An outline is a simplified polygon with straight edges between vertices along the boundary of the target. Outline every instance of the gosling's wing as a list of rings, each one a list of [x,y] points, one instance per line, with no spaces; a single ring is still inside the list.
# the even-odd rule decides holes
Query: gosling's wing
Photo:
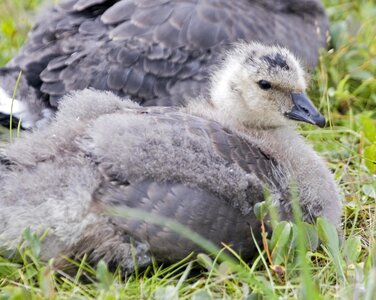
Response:
[[[226,45],[237,40],[259,40],[266,43],[278,43],[290,48],[311,65],[315,64],[317,57],[317,48],[323,44],[326,27],[326,18],[319,1],[308,0],[304,1],[243,1],[229,2],[225,0],[182,1],[162,0],[124,0],[116,1],[94,0],[67,0],[56,5],[41,16],[41,20],[33,29],[26,44],[18,56],[10,63],[22,68],[30,83],[47,95],[52,106],[57,106],[57,100],[68,91],[91,87],[104,90],[111,90],[120,95],[129,95],[145,105],[179,105],[185,98],[206,92],[207,75],[211,65],[217,61],[220,50]]]
[[[102,173],[102,183],[93,196],[93,206],[103,205],[117,212],[130,208],[145,211],[149,214],[165,217],[184,225],[220,246],[222,242],[230,244],[246,258],[253,254],[252,230],[258,239],[259,225],[253,213],[253,206],[264,199],[264,188],[279,189],[272,183],[279,181],[273,171],[277,163],[262,152],[259,148],[217,123],[166,108],[141,108],[138,113],[149,129],[145,130],[141,123],[124,125],[113,116],[109,116],[114,123],[109,127],[106,119],[96,120],[101,127],[95,125],[87,138],[90,146],[82,146],[86,155],[92,158]],[[161,261],[173,261],[179,259],[200,248],[185,237],[181,236],[170,228],[131,217],[114,217],[112,221],[138,240],[145,241],[149,244],[151,252]],[[172,141],[169,147],[156,148],[151,143],[158,143],[158,138],[144,144],[141,140],[149,138],[148,131],[153,135],[158,133],[168,141]],[[247,184],[236,187],[237,183],[223,178],[223,174],[232,174],[236,172],[248,178]],[[211,157],[218,157],[218,163],[209,164],[201,155],[197,155],[200,164],[209,166],[201,168],[196,163],[194,155],[186,149],[192,149]],[[168,158],[175,156],[179,160],[175,169],[170,169],[169,165],[174,165]],[[153,170],[148,169],[161,155],[164,160],[158,165],[153,165]],[[120,150],[127,155],[134,153],[131,163],[126,157],[121,157]],[[136,151],[143,152],[147,150],[151,159],[144,155],[141,160]],[[133,143],[131,135],[140,140],[129,148],[129,144]],[[199,147],[204,138],[208,143],[208,147]],[[228,184],[228,189],[214,185],[218,183]],[[98,150],[110,144],[112,149],[104,151]],[[200,142],[191,147],[191,140],[196,138]],[[218,173],[212,173],[210,168],[217,168],[221,164]],[[193,175],[186,169],[192,169],[201,174]],[[174,139],[171,132],[178,134],[182,139]],[[123,120],[130,120],[131,116],[123,115]],[[174,131],[166,130],[165,125],[172,127]],[[158,149],[162,149],[166,153],[158,153]],[[240,197],[240,193],[245,193],[245,197]],[[183,139],[186,143],[178,144]],[[241,182],[245,179],[237,177]],[[151,147],[146,149],[145,144]],[[179,152],[182,147],[184,151]]]
[[[252,239],[252,229],[256,239],[259,239],[259,223],[252,212],[246,215],[241,214],[238,209],[227,203],[217,196],[201,188],[188,186],[184,184],[170,182],[165,183],[148,179],[131,183],[108,182],[103,184],[93,196],[94,200],[93,205],[98,205],[110,215],[117,215],[111,217],[111,222],[120,229],[124,231],[134,239],[145,243],[149,246],[150,252],[159,262],[174,262],[182,259],[191,253],[203,251],[201,247],[187,237],[175,223],[185,226],[221,248],[223,242],[231,246],[246,258],[250,257],[255,249]],[[171,219],[173,223],[167,224]],[[189,232],[188,236],[193,237]]]
[[[83,151],[87,152],[90,157],[101,159],[108,165],[116,166],[121,164],[121,160],[134,164],[131,160],[132,152],[143,151],[143,156],[137,154],[140,159],[146,159],[145,164],[154,161],[163,164],[163,157],[173,162],[173,160],[185,159],[180,156],[200,154],[203,159],[210,157],[216,166],[221,164],[230,169],[234,166],[244,174],[252,174],[261,182],[277,189],[281,188],[280,183],[281,167],[275,159],[268,155],[255,144],[237,133],[225,127],[218,122],[183,112],[176,108],[164,107],[152,107],[148,108],[140,107],[99,117],[93,124],[88,132],[87,142],[83,144]],[[120,166],[112,168],[106,168],[107,175],[112,177],[111,172],[118,178],[126,178],[129,174],[125,176],[120,176],[121,170]],[[161,149],[176,151],[170,154],[161,153]],[[209,167],[212,161],[205,161],[205,167]],[[148,154],[149,149],[155,149],[156,153]],[[190,157],[192,163],[197,163]],[[184,173],[182,169],[176,171]],[[199,142],[204,144],[194,145]],[[135,170],[140,173],[140,168]]]

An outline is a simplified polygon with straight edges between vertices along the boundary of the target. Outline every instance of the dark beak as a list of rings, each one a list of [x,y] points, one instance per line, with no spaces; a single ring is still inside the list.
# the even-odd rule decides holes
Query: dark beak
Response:
[[[316,125],[322,128],[325,126],[326,121],[323,115],[322,116],[315,107],[307,96],[303,93],[291,93],[292,100],[294,104],[293,109],[289,112],[285,113],[285,116],[291,119],[308,123]]]

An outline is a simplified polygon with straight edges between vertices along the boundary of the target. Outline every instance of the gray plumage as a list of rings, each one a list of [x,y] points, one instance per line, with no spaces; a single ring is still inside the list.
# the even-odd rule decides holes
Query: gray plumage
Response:
[[[290,195],[289,188],[291,183],[296,183],[304,220],[311,222],[318,216],[324,217],[337,226],[340,222],[341,204],[336,185],[324,162],[292,127],[289,112],[293,112],[297,104],[290,94],[305,90],[304,73],[298,62],[286,49],[255,44],[239,44],[227,56],[212,78],[211,97],[204,101],[196,99],[186,108],[160,107],[146,108],[128,100],[121,99],[108,92],[85,90],[65,97],[55,121],[47,128],[26,134],[21,140],[7,147],[1,155],[0,200],[0,248],[13,249],[23,229],[28,226],[37,231],[49,230],[49,234],[43,243],[43,258],[59,257],[61,253],[75,258],[86,254],[93,264],[100,259],[122,267],[127,272],[133,271],[132,242],[137,264],[144,267],[150,263],[152,254],[160,262],[174,262],[194,251],[201,251],[196,245],[167,229],[142,221],[105,215],[106,208],[118,209],[135,208],[176,220],[220,246],[222,242],[230,245],[246,259],[255,254],[251,229],[259,240],[260,228],[253,211],[255,204],[264,200],[264,188],[269,190],[272,202],[278,207],[282,219],[291,219]],[[303,112],[307,122],[320,122],[321,118],[305,108]],[[259,78],[269,81],[274,88],[262,89],[259,85]]]
[[[325,46],[328,23],[324,10],[319,0],[294,0],[282,1],[276,0],[258,1],[240,0],[236,1],[218,0],[185,1],[179,0],[145,0],[141,1],[129,0],[110,1],[76,0],[65,0],[42,13],[30,34],[27,42],[16,57],[8,64],[10,75],[13,69],[21,69],[29,86],[36,90],[35,95],[45,108],[54,110],[58,105],[59,100],[65,93],[90,87],[101,90],[110,90],[120,96],[129,96],[143,106],[157,105],[162,106],[181,105],[186,99],[207,93],[208,76],[211,66],[217,62],[222,52],[229,44],[239,40],[252,41],[260,41],[266,44],[281,45],[290,49],[307,65],[312,67],[317,63],[318,49]],[[32,111],[33,117],[23,115],[25,127],[34,122],[34,126],[41,126],[33,121],[44,113]],[[11,96],[13,86],[3,84],[2,79],[8,70],[6,67],[0,77],[0,86]],[[17,100],[30,101],[30,108],[35,104],[34,95]]]

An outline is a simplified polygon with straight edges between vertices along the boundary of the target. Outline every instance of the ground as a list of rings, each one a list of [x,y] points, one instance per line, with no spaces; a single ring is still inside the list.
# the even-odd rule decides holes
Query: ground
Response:
[[[205,255],[199,255],[193,264],[187,260],[167,268],[153,267],[142,273],[137,272],[128,278],[123,278],[118,272],[110,273],[103,262],[93,270],[84,261],[77,262],[79,271],[75,277],[65,275],[51,267],[52,262],[44,263],[37,259],[40,248],[39,238],[26,230],[24,246],[18,258],[10,261],[0,256],[0,299],[144,299],[148,298],[163,299],[274,299],[376,299],[376,146],[376,3],[371,0],[324,0],[331,23],[331,34],[329,50],[322,52],[319,64],[312,77],[310,96],[331,123],[324,129],[313,129],[309,126],[302,127],[301,131],[312,143],[317,151],[326,158],[340,187],[344,199],[343,220],[343,235],[338,239],[336,231],[323,220],[319,220],[315,226],[309,226],[298,221],[294,223],[281,222],[275,227],[273,236],[265,238],[266,245],[260,249],[260,253],[250,265],[235,263],[219,256],[214,260]],[[41,0],[1,0],[0,5],[0,66],[4,65],[17,51],[24,41],[36,10],[41,4]],[[191,272],[191,268],[198,264],[202,266],[201,272]],[[264,207],[259,207],[261,217]]]

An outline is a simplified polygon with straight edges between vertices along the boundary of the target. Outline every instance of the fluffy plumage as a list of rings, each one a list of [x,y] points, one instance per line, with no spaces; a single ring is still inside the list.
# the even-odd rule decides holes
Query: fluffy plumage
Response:
[[[105,214],[106,208],[119,209],[136,208],[174,219],[219,245],[222,241],[231,245],[247,260],[254,252],[251,229],[258,239],[259,225],[253,213],[254,204],[264,200],[264,188],[268,189],[282,219],[291,219],[290,190],[291,183],[297,186],[301,208],[306,221],[313,222],[316,217],[323,216],[338,227],[340,222],[341,206],[338,190],[331,174],[324,162],[294,129],[292,118],[321,124],[321,116],[303,95],[306,85],[300,64],[285,48],[267,47],[254,43],[249,45],[240,43],[230,53],[212,77],[211,98],[192,100],[186,108],[156,107],[144,108],[128,100],[123,100],[108,92],[85,90],[65,97],[55,121],[47,128],[27,134],[23,139],[7,147],[1,156],[0,213],[0,247],[10,249],[14,248],[23,229],[28,226],[37,231],[49,229],[49,234],[43,245],[43,258],[58,257],[62,253],[74,257],[88,254],[89,260],[95,262],[102,258],[112,264],[121,265],[126,272],[132,271],[134,263],[131,253],[133,244],[137,263],[141,266],[149,265],[152,254],[159,262],[172,262],[182,258],[192,251],[201,251],[196,245],[167,229],[141,221],[115,217]],[[261,80],[269,82],[270,88],[260,84]]]
[[[266,0],[250,1],[204,0],[198,1],[188,0],[117,0],[63,0],[43,13],[30,33],[28,41],[17,55],[0,74],[0,86],[9,97],[0,98],[0,113],[9,114],[10,100],[14,86],[8,83],[8,77],[17,78],[17,70],[22,70],[27,84],[19,87],[17,100],[26,102],[28,114],[15,112],[14,117],[22,118],[24,128],[44,125],[39,119],[48,120],[58,105],[60,99],[65,93],[90,87],[101,90],[110,90],[120,96],[129,96],[134,100],[145,106],[157,105],[162,106],[181,105],[188,98],[207,93],[208,76],[211,66],[217,62],[223,49],[237,40],[260,41],[266,44],[279,44],[290,49],[309,66],[314,66],[317,61],[319,47],[325,46],[328,23],[324,10],[319,0],[290,0],[286,1]],[[24,89],[36,90],[24,97]],[[8,109],[1,107],[8,104]]]

